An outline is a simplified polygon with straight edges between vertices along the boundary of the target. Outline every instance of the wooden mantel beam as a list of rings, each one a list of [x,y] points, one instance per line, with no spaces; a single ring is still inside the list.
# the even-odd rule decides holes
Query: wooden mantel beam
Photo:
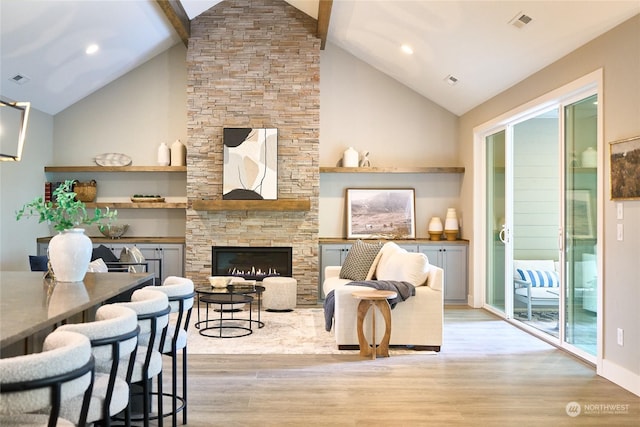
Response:
[[[324,50],[328,33],[331,12],[333,0],[319,0],[318,10],[317,31],[317,35],[321,40],[321,50]]]
[[[188,42],[190,35],[190,20],[179,0],[156,0],[156,1],[184,43],[188,48]]]

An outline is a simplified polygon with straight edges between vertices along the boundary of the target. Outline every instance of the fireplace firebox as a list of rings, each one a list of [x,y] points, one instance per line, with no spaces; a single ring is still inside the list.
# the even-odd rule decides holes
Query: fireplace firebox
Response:
[[[292,277],[292,247],[253,247],[231,246],[212,246],[212,276],[237,276],[249,280],[256,280],[260,281],[266,277],[277,276]]]

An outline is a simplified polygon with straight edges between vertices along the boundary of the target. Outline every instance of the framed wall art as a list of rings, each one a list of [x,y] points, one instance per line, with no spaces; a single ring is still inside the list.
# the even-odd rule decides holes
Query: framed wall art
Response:
[[[567,210],[569,217],[569,231],[572,237],[578,239],[591,239],[595,238],[595,230],[593,220],[592,205],[591,201],[592,195],[589,190],[569,190],[567,194]]]
[[[223,175],[223,200],[277,200],[277,146],[278,136],[277,129],[261,128],[224,128],[223,133],[224,154]]]
[[[415,238],[415,190],[411,188],[352,188],[346,190],[346,218],[347,238],[386,238],[393,239],[406,238]]]
[[[610,191],[612,200],[635,200],[640,199],[640,135],[626,140],[615,141],[610,143]]]

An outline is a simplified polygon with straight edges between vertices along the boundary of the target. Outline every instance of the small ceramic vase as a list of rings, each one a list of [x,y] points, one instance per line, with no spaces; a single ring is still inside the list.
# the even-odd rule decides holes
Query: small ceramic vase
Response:
[[[343,161],[342,163],[343,167],[358,167],[358,158],[359,156],[357,151],[351,147],[349,147],[343,154]]]
[[[166,143],[161,143],[159,147],[158,146],[157,161],[158,165],[163,166],[168,166],[170,163],[170,150]]]
[[[597,166],[597,151],[592,148],[593,147],[589,147],[584,151],[582,152],[581,159],[581,163],[582,167],[588,168],[586,167],[592,168]]]
[[[438,217],[432,217],[429,222],[428,227],[428,231],[431,240],[438,241],[440,240],[443,233],[443,225],[441,219]]]
[[[446,217],[445,222],[444,229],[447,240],[456,240],[459,229],[459,225],[457,216],[455,208],[448,208]]]
[[[186,166],[186,147],[178,138],[171,146],[171,166]]]

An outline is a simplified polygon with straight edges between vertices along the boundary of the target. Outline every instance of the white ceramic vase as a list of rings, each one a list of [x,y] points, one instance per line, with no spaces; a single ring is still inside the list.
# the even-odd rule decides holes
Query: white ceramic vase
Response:
[[[456,240],[459,229],[459,224],[455,208],[448,208],[446,216],[445,221],[444,229],[447,240]]]
[[[170,148],[171,160],[170,162],[171,166],[186,166],[186,146],[178,139],[172,144]]]
[[[161,143],[158,148],[157,158],[157,162],[159,166],[168,166],[170,163],[171,158],[170,155],[170,150],[166,143]]]
[[[343,167],[358,167],[358,161],[359,155],[357,151],[351,147],[349,147],[343,154],[343,161],[342,163]]]
[[[428,227],[428,231],[431,240],[439,240],[443,232],[443,225],[441,219],[438,217],[432,217],[429,222]]]
[[[597,151],[592,148],[593,147],[589,147],[583,152],[582,153],[581,157],[582,163],[582,167],[587,167],[592,168],[597,167]]]
[[[78,228],[73,228],[61,232],[53,237],[50,241],[48,248],[48,254],[50,262],[55,278],[57,282],[79,282],[83,280],[87,271],[90,262],[92,251],[92,243],[90,238],[85,234],[84,229]]]

